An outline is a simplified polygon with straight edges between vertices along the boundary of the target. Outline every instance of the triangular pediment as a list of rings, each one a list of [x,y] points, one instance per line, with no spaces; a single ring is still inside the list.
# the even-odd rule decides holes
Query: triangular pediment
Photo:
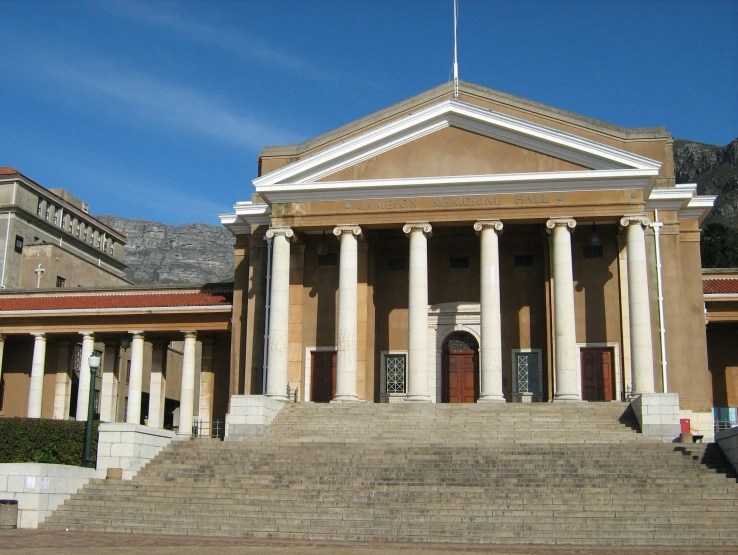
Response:
[[[337,181],[432,177],[443,176],[488,175],[590,170],[591,168],[486,136],[453,126],[449,126],[366,160],[340,170],[318,180],[322,182]]]
[[[655,176],[661,166],[660,162],[583,137],[455,99],[441,101],[361,133],[255,179],[256,192],[268,201],[307,200],[315,192],[324,197],[355,194],[358,199],[370,194],[369,190],[397,187],[421,187],[425,184],[440,186],[451,183],[460,186],[464,183],[486,188],[543,179],[570,183],[587,181],[589,187],[597,178],[627,180]]]

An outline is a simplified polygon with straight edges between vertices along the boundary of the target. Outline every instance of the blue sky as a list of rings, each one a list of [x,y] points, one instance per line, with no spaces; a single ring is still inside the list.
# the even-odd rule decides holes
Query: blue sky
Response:
[[[187,222],[217,223],[217,213],[228,212],[235,201],[250,199],[260,146],[300,142],[447,81],[451,74],[453,45],[452,0],[150,1],[0,1],[3,29],[0,35],[0,165],[10,165],[47,187],[64,187],[91,204],[93,212],[179,224]],[[738,135],[738,0],[656,1],[459,0],[459,66],[462,79],[626,127],[665,126],[678,138],[725,145]]]

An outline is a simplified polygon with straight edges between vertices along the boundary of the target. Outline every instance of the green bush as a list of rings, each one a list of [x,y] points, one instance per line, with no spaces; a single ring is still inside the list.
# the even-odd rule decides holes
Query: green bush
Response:
[[[86,422],[42,419],[8,418],[0,418],[0,463],[24,463],[29,462],[63,464],[81,466],[83,457]],[[96,458],[99,422],[93,422],[92,447],[92,460]]]

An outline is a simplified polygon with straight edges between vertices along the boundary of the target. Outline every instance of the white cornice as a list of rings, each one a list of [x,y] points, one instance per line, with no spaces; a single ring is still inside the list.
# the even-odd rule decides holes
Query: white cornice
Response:
[[[678,213],[678,220],[697,219],[700,224],[703,221],[709,213],[718,197],[715,195],[701,195],[693,198],[689,201],[685,208],[680,209]]]
[[[173,313],[196,312],[230,312],[232,308],[232,304],[223,304],[219,305],[191,306],[157,307],[114,308],[98,309],[100,308],[86,309],[65,309],[43,310],[22,310],[0,311],[0,315],[4,317],[19,316],[34,316],[53,315],[70,316],[78,314],[93,315],[120,314],[152,314]]]
[[[266,204],[254,204],[250,201],[238,202],[233,206],[235,213],[221,214],[218,216],[222,224],[235,235],[250,234],[252,227],[259,225],[269,225],[271,220],[271,207]]]
[[[260,194],[274,203],[322,201],[336,200],[357,200],[379,198],[389,195],[396,198],[515,193],[588,191],[605,188],[610,189],[643,189],[659,171],[655,169],[630,169],[626,170],[603,170],[468,176],[345,181],[333,182],[293,183],[263,186]]]
[[[568,133],[456,100],[446,100],[386,124],[269,173],[252,181],[258,193],[274,190],[277,184],[283,185],[311,183],[355,164],[449,126],[455,126],[564,159],[593,169],[606,170],[628,169],[645,170],[659,170],[660,162]]]
[[[646,203],[646,211],[657,210],[679,210],[687,205],[696,193],[696,184],[685,184],[681,186],[657,188],[652,189]]]

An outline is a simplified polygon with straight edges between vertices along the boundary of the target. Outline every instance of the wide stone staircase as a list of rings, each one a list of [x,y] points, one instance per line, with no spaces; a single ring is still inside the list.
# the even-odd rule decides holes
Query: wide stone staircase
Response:
[[[290,404],[281,411],[265,435],[240,442],[198,441],[174,442],[131,481],[94,480],[58,509],[41,527],[51,529],[333,540],[523,544],[718,546],[738,548],[738,486],[734,472],[713,444],[664,444],[645,440],[637,431],[624,403],[498,405],[362,404]]]

